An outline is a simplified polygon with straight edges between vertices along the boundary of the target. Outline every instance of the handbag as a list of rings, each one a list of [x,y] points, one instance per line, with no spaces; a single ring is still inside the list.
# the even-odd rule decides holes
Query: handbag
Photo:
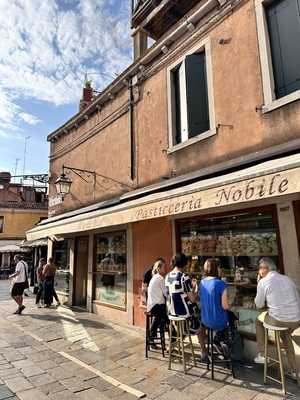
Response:
[[[25,289],[29,289],[29,283],[28,279],[26,266],[24,262],[22,260],[23,267],[24,265],[25,274],[25,278],[24,287]]]

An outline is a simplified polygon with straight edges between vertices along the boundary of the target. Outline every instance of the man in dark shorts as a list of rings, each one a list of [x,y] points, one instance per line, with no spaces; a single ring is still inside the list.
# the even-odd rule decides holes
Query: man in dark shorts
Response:
[[[11,275],[8,277],[12,280],[12,284],[11,295],[12,297],[18,305],[18,309],[13,313],[15,314],[19,314],[20,315],[25,308],[23,304],[23,294],[25,289],[28,288],[28,281],[26,267],[26,263],[23,261],[21,256],[17,255],[13,258],[16,264],[15,271],[16,272]]]

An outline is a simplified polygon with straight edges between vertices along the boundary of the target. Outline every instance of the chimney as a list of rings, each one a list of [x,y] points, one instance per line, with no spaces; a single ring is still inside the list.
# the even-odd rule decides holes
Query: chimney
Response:
[[[79,111],[81,111],[88,106],[91,102],[93,98],[93,90],[91,85],[91,81],[86,80],[85,83],[85,85],[83,89],[82,99],[80,100]]]
[[[10,184],[11,178],[11,174],[8,172],[0,172],[0,185],[6,187]]]

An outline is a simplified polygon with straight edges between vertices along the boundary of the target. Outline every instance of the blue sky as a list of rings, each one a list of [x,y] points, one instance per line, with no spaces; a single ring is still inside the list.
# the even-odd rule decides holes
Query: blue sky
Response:
[[[26,158],[26,173],[41,173],[48,171],[48,145],[45,137],[77,112],[85,73],[90,71],[94,89],[99,90],[107,85],[115,74],[119,73],[131,63],[131,45],[129,16],[130,0],[0,0],[0,169],[14,173],[16,159],[20,159],[17,173],[21,174],[23,169],[24,138],[30,136]]]

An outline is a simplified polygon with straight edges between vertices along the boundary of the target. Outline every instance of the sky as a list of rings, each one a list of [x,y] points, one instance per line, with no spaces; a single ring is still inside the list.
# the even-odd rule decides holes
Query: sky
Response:
[[[47,135],[60,126],[77,112],[86,71],[94,89],[101,90],[131,63],[132,57],[129,16],[130,0],[0,0],[0,171],[9,171],[15,175],[16,160],[18,159],[17,175],[23,174],[25,138],[28,136],[25,169],[25,174],[44,173],[48,171],[49,146],[46,140]]]

